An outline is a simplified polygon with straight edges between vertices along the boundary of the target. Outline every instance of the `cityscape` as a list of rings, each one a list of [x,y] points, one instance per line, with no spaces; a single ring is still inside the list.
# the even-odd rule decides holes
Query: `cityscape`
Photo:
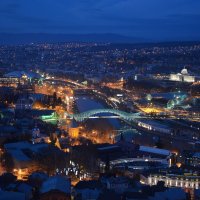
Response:
[[[200,200],[200,39],[194,35],[199,32],[200,24],[194,22],[192,28],[188,31],[190,19],[183,21],[179,18],[181,36],[173,37],[178,33],[169,34],[166,40],[161,37],[162,27],[156,25],[150,20],[152,32],[159,32],[149,39],[145,34],[134,35],[130,26],[128,32],[121,32],[121,26],[125,28],[129,21],[134,18],[127,6],[136,7],[143,12],[143,4],[127,0],[123,4],[121,0],[96,3],[77,0],[77,3],[60,1],[56,3],[50,0],[46,11],[39,9],[48,4],[46,0],[42,3],[32,2],[22,4],[14,0],[7,2],[3,0],[1,4],[0,13],[7,24],[0,22],[3,29],[0,35],[0,200],[180,200]],[[177,14],[189,10],[195,13],[200,7],[200,2],[188,4],[187,0],[183,0],[183,6],[171,14]],[[63,6],[69,6],[68,11],[72,14],[71,19],[65,19],[68,24],[75,36],[62,27],[60,20],[65,18]],[[127,9],[127,23],[121,15],[112,14],[119,5]],[[40,19],[43,15],[52,20],[51,10],[55,10],[57,25],[50,26],[48,20]],[[113,25],[106,21],[108,9],[113,18]],[[148,36],[149,27],[143,20],[139,20]],[[82,16],[77,19],[77,9],[81,10]],[[167,5],[171,8],[176,5],[170,0]],[[87,18],[90,13],[95,16],[93,20]],[[37,17],[31,15],[38,9]],[[176,29],[166,24],[168,30]],[[162,4],[158,3],[158,9],[163,9]],[[115,26],[115,22],[120,27],[118,32]],[[156,16],[161,18],[161,10]],[[198,17],[194,13],[193,17],[198,21]],[[100,12],[102,19],[97,19]],[[99,26],[103,21],[106,26]],[[26,16],[18,15],[19,11]],[[187,34],[187,39],[184,34],[184,29]],[[82,31],[83,25],[86,32]],[[96,26],[92,24],[94,19]],[[42,37],[41,31],[45,33]],[[108,34],[107,30],[113,34]],[[11,23],[11,14],[13,18]],[[103,32],[99,31],[101,27]]]

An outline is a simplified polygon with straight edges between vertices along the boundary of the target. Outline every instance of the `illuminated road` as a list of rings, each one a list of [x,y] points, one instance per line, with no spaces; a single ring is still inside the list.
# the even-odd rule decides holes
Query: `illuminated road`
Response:
[[[101,97],[108,102],[110,106],[114,108],[118,108],[117,104],[116,103],[116,99],[112,98],[108,98],[105,94],[92,87],[87,86],[76,82],[68,79],[61,79],[58,78],[54,79],[47,79],[44,81],[53,83],[53,82],[56,83],[56,82],[66,84],[70,84],[75,86],[79,88],[80,89],[91,91],[98,96]],[[77,90],[77,88],[73,88],[76,90]]]

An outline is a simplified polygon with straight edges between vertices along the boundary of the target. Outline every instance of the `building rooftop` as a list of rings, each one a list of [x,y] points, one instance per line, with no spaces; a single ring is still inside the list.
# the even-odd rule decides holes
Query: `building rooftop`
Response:
[[[54,114],[55,112],[55,110],[44,109],[44,110],[33,109],[29,112],[31,112],[31,115],[35,116],[39,116],[37,117],[42,116],[49,116]]]
[[[196,152],[193,156],[193,157],[198,158],[200,159],[200,152]]]
[[[146,119],[139,119],[139,122],[145,123],[150,125],[156,127],[167,129],[170,129],[171,127],[158,121]]]
[[[144,146],[140,146],[139,149],[141,151],[150,153],[159,154],[167,156],[168,156],[172,153],[168,150],[162,149],[152,147]]]
[[[51,177],[47,180],[44,182],[43,183],[43,184],[40,191],[41,193],[45,193],[50,191],[53,190],[57,190],[63,192],[67,194],[71,193],[71,184],[68,178],[67,178],[60,176],[54,176],[52,177]]]
[[[17,200],[25,200],[25,194],[24,193],[5,191],[1,191],[0,189],[0,199],[3,200],[14,200],[12,199]]]
[[[101,147],[97,149],[101,151],[108,150],[112,150],[120,147],[117,145],[110,145],[112,146]]]
[[[92,180],[90,181],[80,181],[76,184],[75,189],[80,189],[78,190],[85,189],[101,189],[102,187],[102,185],[100,181]]]
[[[23,142],[9,143],[5,144],[4,147],[7,151],[8,149],[11,150],[18,149],[22,149],[29,148],[31,144],[30,143],[26,141],[21,141]]]
[[[38,152],[43,148],[45,148],[49,145],[44,143],[38,144],[33,144],[26,141],[22,141],[24,142],[8,143],[4,145],[5,150],[9,152],[13,157],[14,158],[19,161],[28,161],[32,160],[23,152],[23,150],[28,149],[33,152],[37,153]]]
[[[110,184],[121,184],[129,182],[127,181],[129,180],[125,177],[121,176],[119,177],[112,177],[107,180]]]
[[[31,159],[27,156],[20,150],[16,149],[17,150],[8,150],[8,151],[12,156],[15,160],[22,161],[30,161]]]

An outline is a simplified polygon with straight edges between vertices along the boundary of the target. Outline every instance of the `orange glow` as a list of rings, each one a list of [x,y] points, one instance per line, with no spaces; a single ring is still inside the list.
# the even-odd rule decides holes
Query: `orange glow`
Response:
[[[34,108],[32,109],[44,109],[46,107],[39,101],[35,101],[32,107]]]
[[[79,135],[79,127],[75,128],[69,128],[69,133],[70,137],[75,138],[77,138]]]
[[[179,169],[182,165],[181,163],[176,163],[176,165]]]
[[[157,108],[153,107],[140,107],[140,110],[146,113],[160,113],[164,111],[164,109]]]

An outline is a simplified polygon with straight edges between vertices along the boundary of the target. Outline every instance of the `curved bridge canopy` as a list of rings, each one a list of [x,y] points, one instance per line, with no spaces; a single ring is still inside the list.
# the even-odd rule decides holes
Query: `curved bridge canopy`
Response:
[[[66,117],[73,118],[77,121],[80,122],[82,122],[87,119],[95,115],[103,113],[108,113],[113,114],[119,116],[122,120],[131,121],[132,121],[137,118],[141,118],[140,115],[140,113],[129,113],[122,111],[114,109],[93,109],[95,110],[91,110],[77,114],[66,114]]]

